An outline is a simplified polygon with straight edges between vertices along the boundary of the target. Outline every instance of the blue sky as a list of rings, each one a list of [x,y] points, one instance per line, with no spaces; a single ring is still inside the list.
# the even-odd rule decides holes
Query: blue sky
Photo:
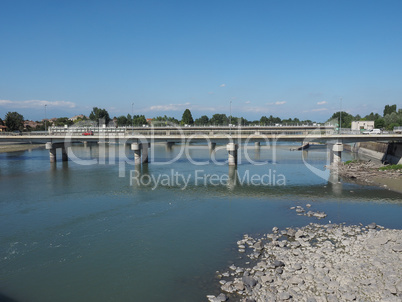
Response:
[[[402,109],[402,1],[283,0],[249,1],[221,0],[207,1],[71,1],[35,1],[1,0],[0,8],[0,118],[10,111],[20,112],[26,119],[44,119],[46,105],[48,117],[71,116],[82,113],[88,115],[94,106],[107,109],[112,117],[129,113],[144,114],[147,118],[162,115],[181,117],[184,110],[188,107],[195,118],[216,113],[229,113],[231,101],[233,116],[242,116],[251,120],[270,115],[324,121],[340,108],[342,97],[342,109],[352,114],[366,115],[373,111],[381,114],[385,104],[395,104]]]

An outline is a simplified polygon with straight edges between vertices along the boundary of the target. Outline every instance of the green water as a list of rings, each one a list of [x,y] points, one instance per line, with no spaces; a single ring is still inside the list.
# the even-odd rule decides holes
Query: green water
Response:
[[[225,163],[226,150],[218,148],[212,154],[206,146],[191,146],[180,156],[181,146],[176,145],[171,149],[156,144],[151,152],[151,162],[136,172],[132,164],[119,165],[119,146],[106,147],[105,152],[94,146],[72,146],[72,152],[81,159],[94,159],[101,164],[81,165],[73,161],[50,164],[48,150],[38,150],[0,154],[0,294],[17,301],[206,301],[205,295],[218,293],[215,271],[226,267],[239,256],[236,249],[236,242],[246,233],[253,235],[270,231],[274,227],[301,226],[319,220],[299,215],[288,208],[295,205],[312,204],[312,209],[326,212],[328,216],[319,222],[345,222],[350,224],[375,222],[390,228],[402,228],[401,194],[383,189],[343,182],[331,184],[329,171],[324,171],[327,160],[327,150],[317,149],[301,152],[290,151],[292,145],[282,144],[275,151],[264,146],[257,152],[253,145],[242,151],[241,162],[236,171],[231,170]],[[172,174],[189,179],[187,186],[177,182],[160,185],[138,183],[130,177],[130,173],[146,180]],[[302,154],[309,164],[324,172],[321,176],[315,174],[303,163]],[[266,175],[262,182],[246,183],[247,176],[256,178]],[[284,177],[285,183],[275,184],[273,177]],[[353,155],[343,152],[343,160],[351,159]],[[130,159],[130,151],[127,147],[123,152]],[[161,164],[175,158],[175,162],[168,165]],[[210,161],[206,166],[193,164]],[[247,162],[247,155],[255,164]],[[217,163],[211,163],[211,156]],[[271,183],[267,184],[269,174]]]

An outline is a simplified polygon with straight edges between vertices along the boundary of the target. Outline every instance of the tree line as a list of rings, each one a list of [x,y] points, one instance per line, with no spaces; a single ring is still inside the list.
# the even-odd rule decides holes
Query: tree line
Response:
[[[402,109],[397,109],[397,105],[396,104],[392,105],[385,105],[383,112],[383,115],[376,113],[371,112],[371,113],[363,117],[358,114],[355,116],[343,111],[334,113],[331,117],[327,122],[332,121],[336,121],[339,125],[339,121],[341,118],[341,128],[351,128],[351,123],[354,121],[374,121],[374,127],[379,129],[383,129],[391,131],[395,128],[394,127],[402,126]]]
[[[266,126],[280,124],[292,125],[307,124],[312,124],[312,120],[300,120],[297,118],[282,119],[271,115],[269,117],[263,116],[258,120],[248,120],[243,117],[229,116],[220,113],[214,114],[210,117],[203,115],[195,120],[190,110],[185,108],[181,121],[173,117],[163,116],[157,116],[151,119],[154,124],[165,125],[211,126],[228,126],[229,124],[242,126],[257,125]],[[144,115],[131,115],[129,114],[111,118],[107,110],[102,108],[94,107],[88,117],[84,116],[73,121],[66,117],[61,117],[51,122],[53,126],[58,126],[71,125],[76,124],[82,126],[97,126],[101,123],[111,126],[139,126],[146,125],[147,121]],[[374,121],[376,128],[391,130],[397,126],[402,126],[402,109],[397,110],[397,105],[385,105],[382,116],[373,112],[362,118],[359,114],[355,116],[343,111],[334,113],[326,122],[338,122],[341,118],[341,128],[350,128],[352,121]],[[24,131],[37,130],[35,131],[45,130],[45,123],[40,123],[35,129],[29,129],[29,127],[24,128],[24,117],[20,114],[16,112],[8,112],[5,117],[4,122],[0,117],[0,125],[6,126],[8,131]]]

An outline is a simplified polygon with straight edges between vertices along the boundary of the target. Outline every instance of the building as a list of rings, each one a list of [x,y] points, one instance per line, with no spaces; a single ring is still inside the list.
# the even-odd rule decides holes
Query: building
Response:
[[[359,131],[364,130],[369,130],[374,129],[374,121],[353,121],[351,125],[351,130]]]
[[[5,132],[7,128],[7,126],[0,125],[0,132]]]

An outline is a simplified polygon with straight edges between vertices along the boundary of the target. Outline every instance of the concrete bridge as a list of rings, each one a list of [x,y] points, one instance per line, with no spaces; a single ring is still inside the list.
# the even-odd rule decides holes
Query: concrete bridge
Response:
[[[325,143],[332,146],[334,163],[340,161],[344,143],[350,143],[371,141],[384,142],[402,142],[402,134],[388,134],[366,135],[358,133],[344,134],[336,133],[333,126],[304,126],[258,127],[253,127],[165,127],[109,128],[105,127],[57,128],[50,128],[48,133],[38,133],[32,132],[19,135],[12,134],[0,135],[0,142],[11,142],[44,143],[49,151],[51,163],[56,161],[56,148],[62,148],[62,160],[68,160],[67,149],[70,144],[80,142],[85,144],[91,142],[131,144],[136,164],[148,162],[148,149],[151,143],[164,142],[171,144],[178,143],[207,142],[213,149],[217,143],[227,143],[229,165],[237,165],[237,151],[240,145],[254,142],[257,147],[262,143],[272,145],[280,141],[298,141],[305,144],[309,142]]]

